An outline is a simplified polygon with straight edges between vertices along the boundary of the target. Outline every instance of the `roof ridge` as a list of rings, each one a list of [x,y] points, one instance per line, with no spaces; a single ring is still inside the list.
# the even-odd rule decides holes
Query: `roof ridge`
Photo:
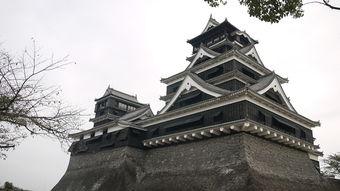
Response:
[[[107,90],[111,90],[112,92],[112,90],[125,95],[135,98],[137,98],[137,95],[133,96],[135,95],[131,95],[121,91],[115,89],[110,87],[110,85],[107,89]]]

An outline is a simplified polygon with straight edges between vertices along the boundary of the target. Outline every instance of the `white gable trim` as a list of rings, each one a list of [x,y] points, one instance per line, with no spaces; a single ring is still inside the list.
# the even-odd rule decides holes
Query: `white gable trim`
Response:
[[[234,33],[241,36],[243,36],[249,40],[249,42],[253,42],[249,35],[245,32],[243,31],[238,31]]]
[[[212,26],[214,27],[217,26],[216,24],[211,21],[212,17],[210,17],[208,22],[206,26],[202,32],[201,34],[204,33]]]
[[[253,70],[262,75],[265,75],[265,73],[259,70],[253,66],[242,60],[234,55],[230,57],[229,57],[226,59],[224,59],[209,66],[201,69],[199,70],[197,70],[197,74],[205,71],[220,65],[225,63],[226,62],[227,62],[234,59],[235,60],[236,60],[242,64]]]
[[[189,90],[193,87],[195,87],[199,90],[203,92],[212,96],[217,97],[221,96],[222,94],[217,93],[209,90],[203,87],[192,79],[188,74],[184,79],[181,85],[174,96],[171,99],[166,105],[159,113],[160,114],[162,114],[166,112],[173,104],[178,98],[183,91],[185,90]]]
[[[206,32],[211,26],[216,27],[214,26],[218,26],[216,25],[209,20],[209,21],[204,29],[202,33]]]
[[[206,51],[201,47],[200,48],[196,54],[194,58],[187,68],[188,69],[192,67],[196,62],[196,61],[204,56],[207,56],[211,58],[215,58],[216,56],[211,54]]]
[[[196,71],[193,71],[197,74],[198,74],[205,71],[220,65],[231,60],[236,60],[242,64],[253,70],[258,73],[262,75],[263,75],[267,74],[263,72],[251,65],[234,55],[224,59],[204,68],[200,69]],[[185,77],[181,77],[168,83],[167,84],[167,85],[171,85],[175,83],[183,80],[184,78]]]
[[[218,81],[214,83],[211,84],[216,86],[222,83],[227,82],[231,80],[234,80],[235,79],[245,84],[248,84],[248,82],[247,82],[236,76],[234,77],[232,77],[224,80]],[[186,94],[194,91],[198,89],[194,87],[192,88],[188,91],[187,91],[182,94]],[[169,100],[174,96],[170,97],[165,100],[162,100],[168,102],[168,100]],[[210,83],[209,80],[208,83]]]
[[[260,89],[257,93],[261,94],[261,95],[265,93],[272,88],[275,91],[273,92],[278,92],[281,96],[283,99],[283,100],[290,110],[296,112],[295,110],[289,101],[289,100],[285,94],[277,78],[275,77],[273,81],[265,88],[261,90]]]
[[[139,115],[129,119],[130,120],[125,120],[129,122],[130,122],[135,120],[139,118],[141,118],[148,114],[152,113],[150,109],[148,109]]]
[[[236,44],[240,46],[240,47],[244,47],[242,44],[235,40],[236,41],[234,41],[231,43]]]
[[[256,47],[252,47],[247,53],[244,54],[248,56],[250,55],[254,57],[255,57],[256,61],[257,60],[262,66],[263,64],[255,48]]]
[[[125,128],[118,125],[115,126],[109,127],[107,132],[110,133],[116,131],[118,131]]]
[[[167,117],[167,118],[151,122],[141,125],[144,128],[152,125],[157,124],[175,119],[183,117],[197,113],[204,111],[231,104],[236,103],[242,101],[248,101],[257,105],[263,108],[276,114],[284,117],[308,129],[311,129],[311,126],[305,124],[288,115],[287,114],[272,108],[273,107],[268,106],[266,103],[258,101],[248,95],[243,95],[243,96],[235,98],[230,99],[219,103],[213,104],[210,105],[205,107],[201,107],[192,111],[184,112],[180,114]]]

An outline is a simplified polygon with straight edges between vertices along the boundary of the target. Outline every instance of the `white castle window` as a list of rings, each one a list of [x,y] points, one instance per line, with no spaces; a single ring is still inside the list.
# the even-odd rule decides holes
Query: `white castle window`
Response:
[[[118,104],[118,108],[122,110],[127,110],[127,105],[123,103],[119,102]]]
[[[128,106],[127,109],[128,111],[132,111],[136,109],[136,108],[132,106]]]

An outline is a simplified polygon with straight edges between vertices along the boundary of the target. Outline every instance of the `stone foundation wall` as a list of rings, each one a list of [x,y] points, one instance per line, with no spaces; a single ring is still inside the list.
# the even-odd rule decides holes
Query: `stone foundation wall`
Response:
[[[76,155],[71,157],[68,169],[63,177],[53,189],[53,191],[165,191],[183,190],[188,191],[198,190],[211,191],[249,191],[265,190],[272,191],[288,190],[307,191],[319,190],[340,191],[340,183],[322,178],[314,167],[307,154],[304,152],[293,149],[244,133],[232,135],[158,148],[143,150],[127,147],[123,147],[90,154]]]

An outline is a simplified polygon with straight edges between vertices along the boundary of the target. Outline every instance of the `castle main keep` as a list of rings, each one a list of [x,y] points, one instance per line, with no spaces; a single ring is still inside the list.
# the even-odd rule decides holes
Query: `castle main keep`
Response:
[[[339,182],[320,176],[318,158],[323,155],[319,150],[319,146],[314,144],[313,129],[321,123],[307,118],[297,112],[286,95],[281,85],[289,81],[264,66],[256,50],[255,46],[258,42],[226,20],[220,23],[210,17],[203,31],[197,36],[187,41],[193,48],[192,55],[186,59],[189,63],[185,70],[172,76],[160,80],[167,85],[166,95],[159,98],[165,102],[165,106],[156,114],[151,111],[150,106],[139,102],[135,96],[129,95],[109,87],[101,98],[95,100],[95,117],[91,120],[94,124],[93,128],[70,135],[75,140],[69,149],[71,156],[68,170],[52,191],[172,191],[176,190],[195,191],[199,190],[210,191],[277,191],[283,190],[300,191],[340,190]]]

